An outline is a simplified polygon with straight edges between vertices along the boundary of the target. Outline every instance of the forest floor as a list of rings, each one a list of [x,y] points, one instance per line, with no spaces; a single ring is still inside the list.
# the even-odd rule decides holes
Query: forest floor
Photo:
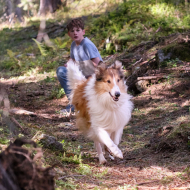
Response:
[[[102,1],[95,0],[93,7],[91,1],[70,1],[72,5],[56,14],[61,17],[47,23],[46,30],[48,35],[56,44],[56,50],[34,43],[32,39],[37,37],[39,25],[39,21],[33,21],[29,27],[14,28],[4,26],[0,33],[0,63],[3,68],[0,72],[0,152],[4,151],[10,143],[19,137],[33,140],[42,148],[43,156],[40,162],[42,167],[53,167],[53,172],[56,190],[70,189],[115,190],[190,190],[190,59],[189,55],[190,47],[189,17],[187,9],[178,8],[165,4],[155,1],[147,1],[147,9],[144,1],[134,1],[133,6],[129,0],[119,7],[115,3],[121,1]],[[128,81],[129,91],[134,94],[132,99],[134,106],[130,122],[125,127],[119,148],[123,151],[124,158],[112,160],[106,154],[107,162],[104,166],[99,164],[93,142],[83,136],[78,130],[75,124],[75,114],[69,118],[60,112],[69,103],[65,96],[61,98],[60,86],[55,73],[57,67],[64,64],[69,55],[70,45],[69,37],[65,33],[65,22],[67,18],[80,16],[84,14],[93,16],[87,27],[86,34],[92,41],[97,43],[99,49],[104,53],[115,54],[105,59],[112,61],[111,57],[117,58],[124,63],[126,75],[129,71]],[[39,141],[43,134],[55,138],[57,142],[62,144],[64,151],[46,146]],[[110,31],[118,31],[111,34],[111,39],[117,37],[123,37],[122,52],[114,52],[117,43],[113,41],[106,47],[105,43],[110,37]],[[149,77],[148,84],[143,78],[145,90],[141,92],[132,91],[137,81],[138,77],[144,78]],[[163,51],[166,55],[160,51],[160,57],[166,59],[162,62],[157,61],[159,49]],[[5,153],[6,161],[10,161]],[[29,148],[25,144],[23,148]]]
[[[66,151],[66,155],[58,151],[43,148],[44,160],[44,166],[51,166],[57,164],[54,169],[57,189],[129,189],[149,190],[150,189],[190,189],[189,169],[190,163],[190,156],[189,141],[183,141],[183,138],[173,138],[173,142],[163,144],[159,147],[159,129],[166,129],[179,127],[185,123],[189,129],[190,117],[190,80],[184,79],[177,79],[167,80],[164,82],[150,85],[147,90],[133,97],[134,107],[131,120],[124,130],[121,142],[119,146],[124,155],[123,159],[116,159],[112,161],[107,157],[107,164],[99,166],[97,154],[94,148],[93,142],[85,138],[78,130],[75,126],[75,115],[71,119],[59,113],[68,103],[66,96],[60,99],[52,99],[51,95],[53,91],[59,84],[55,76],[50,78],[42,74],[33,76],[17,79],[1,79],[1,83],[8,94],[10,105],[10,115],[20,124],[19,129],[19,135],[35,140],[35,136],[40,133],[56,137],[57,141],[62,142],[63,146]],[[2,150],[6,147],[1,141],[0,145]],[[15,139],[14,133],[9,138]],[[151,146],[157,141],[157,146]],[[0,137],[4,138],[2,132]],[[70,156],[70,160],[65,158]],[[81,153],[82,163],[80,160]],[[79,162],[76,162],[77,158]]]

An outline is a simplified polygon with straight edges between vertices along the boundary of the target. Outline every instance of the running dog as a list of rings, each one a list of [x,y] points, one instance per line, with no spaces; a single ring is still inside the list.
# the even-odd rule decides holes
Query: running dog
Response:
[[[82,131],[84,135],[94,141],[96,149],[98,153],[99,161],[100,164],[104,164],[106,161],[102,149],[104,147],[114,156],[118,157],[122,159],[123,155],[121,151],[118,147],[119,142],[120,142],[124,127],[129,121],[131,117],[131,113],[133,108],[133,104],[131,101],[132,96],[127,93],[127,87],[125,84],[122,67],[122,63],[116,60],[115,63],[108,67],[103,63],[96,68],[94,74],[87,79],[85,77],[79,69],[79,66],[70,60],[67,65],[68,71],[67,78],[68,76],[68,84],[71,90],[70,101],[74,106],[76,111],[77,118],[76,123],[77,127]]]

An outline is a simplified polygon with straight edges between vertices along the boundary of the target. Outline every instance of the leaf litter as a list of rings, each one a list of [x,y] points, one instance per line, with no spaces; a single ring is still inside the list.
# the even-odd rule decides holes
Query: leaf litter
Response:
[[[58,142],[62,143],[65,153],[52,149],[46,147],[42,148],[44,156],[43,164],[46,166],[52,166],[56,163],[55,172],[56,188],[69,189],[152,189],[186,189],[190,187],[189,175],[190,139],[189,129],[190,121],[190,101],[189,90],[190,82],[188,78],[177,78],[165,79],[160,82],[158,81],[149,85],[143,92],[134,95],[133,100],[135,106],[130,123],[125,127],[121,142],[119,146],[124,154],[124,160],[116,159],[112,162],[106,154],[108,162],[106,165],[99,165],[98,160],[93,143],[80,134],[75,125],[75,116],[68,118],[60,114],[60,110],[68,104],[68,99],[64,96],[60,99],[50,97],[54,86],[59,86],[57,79],[49,82],[42,80],[31,81],[27,84],[23,82],[17,83],[6,83],[5,88],[9,95],[10,107],[16,109],[25,110],[36,114],[22,114],[10,113],[10,116],[14,117],[23,128],[22,134],[28,139],[32,139],[39,131],[49,136],[53,136]],[[6,149],[1,142],[2,149]],[[40,93],[43,85],[43,93]],[[33,94],[33,96],[28,96],[28,94]],[[83,170],[87,170],[84,174]]]

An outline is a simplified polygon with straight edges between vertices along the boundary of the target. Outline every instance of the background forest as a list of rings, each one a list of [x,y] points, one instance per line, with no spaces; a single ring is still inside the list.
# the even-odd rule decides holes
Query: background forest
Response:
[[[16,149],[6,149],[9,144],[19,137],[36,142],[41,149],[35,148],[28,145],[23,145],[22,153],[35,170],[25,167],[28,173],[26,177],[27,184],[35,184],[33,189],[44,189],[49,187],[41,187],[40,184],[53,184],[48,188],[57,190],[68,189],[142,189],[146,190],[153,189],[190,189],[190,181],[190,85],[190,2],[185,0],[62,0],[0,0],[1,5],[0,10],[0,148],[2,152],[0,158],[2,163],[9,161],[9,166],[15,158],[12,154]],[[82,136],[75,125],[75,116],[67,117],[59,112],[69,103],[56,77],[56,69],[68,61],[70,53],[71,40],[67,34],[66,26],[69,19],[81,16],[85,22],[85,36],[91,39],[97,47],[105,63],[109,65],[116,59],[123,63],[129,93],[133,95],[134,108],[131,121],[125,128],[120,147],[124,154],[124,159],[109,160],[106,165],[99,165],[96,153],[92,142]],[[47,167],[53,167],[51,173],[44,173],[47,181],[41,182],[45,179],[41,173]],[[6,150],[10,153],[10,160],[2,153]],[[15,180],[20,180],[17,185],[25,184],[22,177]],[[15,170],[12,168],[5,170],[9,172]],[[19,162],[23,164],[23,160],[19,158]],[[27,148],[28,152],[23,153]]]

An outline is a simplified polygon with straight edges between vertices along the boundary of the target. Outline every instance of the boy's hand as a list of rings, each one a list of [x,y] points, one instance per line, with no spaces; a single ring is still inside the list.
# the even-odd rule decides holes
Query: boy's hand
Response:
[[[92,62],[95,67],[96,67],[98,66],[99,65],[94,62]]]
[[[99,57],[94,58],[90,59],[92,60],[94,66],[97,67],[99,62],[100,62],[100,61]]]
[[[67,63],[66,64],[65,62],[64,67],[67,67]]]

